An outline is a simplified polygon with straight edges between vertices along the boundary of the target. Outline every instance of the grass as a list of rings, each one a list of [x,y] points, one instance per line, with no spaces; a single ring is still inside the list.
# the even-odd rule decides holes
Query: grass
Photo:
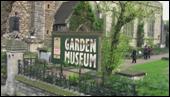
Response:
[[[129,68],[128,71],[141,71],[147,73],[147,75],[143,78],[144,79],[136,82],[139,84],[138,91],[139,95],[143,95],[156,96],[168,96],[169,94],[169,68],[168,70],[169,66],[169,61],[165,60],[156,60],[158,61],[154,61],[143,64],[136,65]]]
[[[65,90],[59,87],[45,83],[45,82],[34,80],[34,81],[22,76],[16,76],[16,80],[29,85],[43,90],[48,92],[51,93],[58,95],[69,96],[76,96],[80,95],[80,94],[72,92],[68,90]]]

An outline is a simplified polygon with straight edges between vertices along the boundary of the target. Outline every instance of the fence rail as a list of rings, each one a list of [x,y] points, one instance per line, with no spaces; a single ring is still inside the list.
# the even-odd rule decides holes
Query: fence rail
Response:
[[[59,86],[65,88],[76,91],[83,93],[87,95],[106,96],[108,95],[113,96],[123,96],[128,95],[133,96],[137,95],[136,90],[136,86],[132,84],[126,83],[116,82],[112,84],[114,84],[119,83],[122,88],[117,88],[109,87],[109,85],[101,85],[93,80],[96,79],[103,79],[100,77],[95,76],[91,77],[94,79],[86,79],[85,75],[82,74],[78,79],[72,79],[67,77],[60,72],[57,73],[49,70],[48,67],[47,69],[45,64],[44,64],[40,66],[40,65],[27,64],[23,65],[22,64],[18,64],[18,74],[21,75],[34,79],[40,80],[45,82]],[[123,86],[129,87],[128,88],[122,89],[124,88]]]

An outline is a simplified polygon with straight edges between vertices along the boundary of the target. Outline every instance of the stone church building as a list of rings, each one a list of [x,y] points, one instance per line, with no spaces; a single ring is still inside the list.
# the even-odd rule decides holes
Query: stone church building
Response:
[[[42,1],[44,2],[36,1],[17,1],[13,4],[12,11],[9,17],[14,16],[15,12],[18,12],[18,14],[20,18],[20,33],[21,33],[25,36],[30,36],[28,35],[32,32],[34,32],[34,35],[38,38],[44,40],[52,35],[53,26],[56,22],[54,18],[54,17],[57,18],[58,22],[61,21],[65,22],[69,17],[73,9],[77,2],[68,1],[70,2],[62,1]],[[155,14],[154,17],[151,17],[147,19],[145,19],[144,24],[144,41],[143,45],[147,44],[146,43],[146,39],[148,38],[152,38],[154,40],[153,43],[156,44],[164,44],[164,37],[162,29],[162,4],[157,1],[153,1],[152,3],[155,7],[156,6],[161,10],[160,13]],[[137,46],[137,27],[139,20],[136,19],[130,23],[126,24],[122,29],[126,35],[131,36],[132,38],[130,45],[135,46]],[[109,37],[110,33],[109,32],[111,28],[112,19],[110,15],[106,15],[105,17],[102,16],[102,18],[104,18],[105,22],[104,22],[106,26],[105,27],[104,31],[103,31],[105,35]],[[90,3],[93,9],[95,9],[95,6],[99,3],[92,1],[90,1]],[[54,15],[58,12],[57,16]],[[60,20],[64,18],[66,20]],[[7,29],[7,32],[9,32],[9,29]],[[60,26],[56,28],[61,28]],[[103,14],[101,13],[100,13],[101,15]]]

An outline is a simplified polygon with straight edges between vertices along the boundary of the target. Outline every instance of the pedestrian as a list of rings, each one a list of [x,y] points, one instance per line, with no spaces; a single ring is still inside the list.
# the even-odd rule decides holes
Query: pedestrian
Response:
[[[146,44],[143,51],[144,59],[147,59],[148,53],[148,49]]]
[[[137,54],[135,53],[137,53],[135,49],[134,48],[131,55],[132,59],[132,63],[136,63]]]
[[[147,56],[148,54],[148,59],[150,59],[150,57],[152,49],[149,45],[147,50],[148,52]]]

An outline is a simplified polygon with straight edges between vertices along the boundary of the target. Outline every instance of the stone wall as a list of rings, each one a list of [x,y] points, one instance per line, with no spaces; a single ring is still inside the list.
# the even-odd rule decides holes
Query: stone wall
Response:
[[[154,35],[154,44],[159,44],[161,41],[161,28],[162,30],[161,23],[161,14],[155,14],[155,18],[154,31],[155,32]]]
[[[52,84],[40,81],[35,79],[31,79],[23,76],[16,76],[15,85],[15,95],[20,96],[18,95],[33,96],[60,96],[58,95],[65,96],[81,96],[85,95],[84,96],[86,95],[77,91],[75,91],[71,89],[60,87],[54,84]]]
[[[29,51],[32,52],[38,52],[38,50],[37,49],[42,47],[44,45],[41,43],[33,43],[29,44]]]
[[[24,34],[24,35],[27,34],[30,28],[31,20],[31,14],[32,10],[31,9],[31,5],[30,1],[18,1],[14,2],[14,3],[12,7],[12,10],[9,16],[10,19],[10,17],[15,15],[15,12],[18,12],[18,16],[20,17],[20,32]],[[7,31],[5,32],[9,32],[9,20],[8,18],[7,25]]]
[[[40,1],[34,1],[33,4],[33,10],[32,8],[33,12],[33,18],[32,16],[33,20],[32,23],[33,21],[32,30],[33,28],[35,32],[35,36],[39,39],[44,39],[45,27],[45,7],[44,2]]]
[[[154,44],[159,44],[161,39],[161,22],[162,16],[161,18],[162,14],[162,11],[159,11],[159,13],[158,11],[156,15],[155,13],[155,19],[154,30],[153,34],[154,32],[154,37],[153,35],[154,40],[154,42],[153,40]],[[112,18],[111,19],[112,15],[111,13],[106,13],[105,20],[105,34],[106,32],[105,36],[111,36],[108,34],[110,34],[109,32],[111,28]],[[137,42],[136,38],[137,28],[138,22],[141,20],[135,20],[134,25],[134,31],[132,40],[130,41],[130,45],[135,47],[137,45],[136,41]],[[145,46],[146,42],[145,38],[149,38],[148,36],[149,22],[146,17],[144,20],[144,44]],[[160,7],[159,10],[162,10],[162,4],[157,1],[148,1],[152,4],[151,5],[158,7]],[[126,24],[128,25],[131,23]],[[117,6],[114,7],[117,8]],[[158,10],[157,8],[156,10]],[[113,14],[114,16],[114,13]]]
[[[9,19],[10,17],[15,15],[15,11],[16,13],[17,11],[20,18],[20,32],[24,34],[25,35],[29,35],[29,31],[31,31],[35,30],[36,32],[36,34],[35,35],[41,38],[45,37],[43,35],[51,36],[52,28],[53,27],[54,15],[58,9],[59,7],[62,3],[62,1],[29,1],[15,1],[13,5],[12,4],[12,9],[7,20],[7,23],[4,25],[8,25],[6,27],[6,32],[9,32]],[[4,10],[3,12],[5,12]],[[48,33],[47,31],[48,29]]]
[[[34,87],[32,87],[28,85],[22,83],[18,81],[16,81],[16,89],[15,93],[16,91],[16,96],[58,96],[53,94],[47,92]]]
[[[56,8],[58,4],[60,1],[55,2],[57,1],[45,1],[45,35],[47,36],[51,36],[52,29],[53,25],[54,17],[56,10]]]
[[[7,29],[6,24],[7,26],[8,17],[12,9],[12,4],[13,6],[14,1],[1,1],[1,36],[6,33]]]

